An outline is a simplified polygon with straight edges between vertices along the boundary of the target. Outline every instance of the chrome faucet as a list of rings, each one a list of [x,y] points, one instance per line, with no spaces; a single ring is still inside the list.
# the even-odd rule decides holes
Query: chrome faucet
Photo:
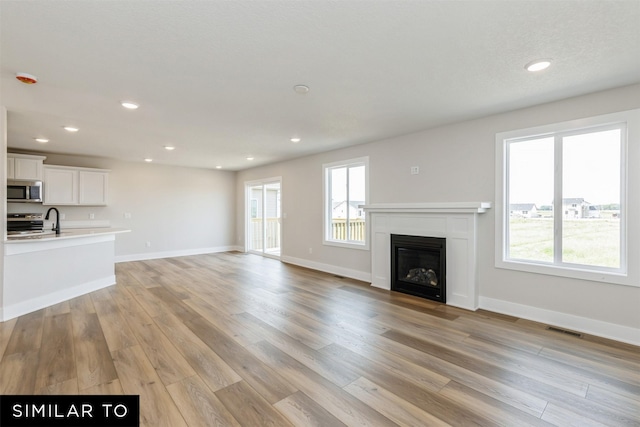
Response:
[[[45,216],[45,220],[49,220],[49,216],[51,211],[55,211],[56,215],[56,221],[55,225],[52,230],[55,231],[55,234],[58,235],[60,234],[60,215],[58,209],[54,207],[50,207],[52,208],[49,208]]]

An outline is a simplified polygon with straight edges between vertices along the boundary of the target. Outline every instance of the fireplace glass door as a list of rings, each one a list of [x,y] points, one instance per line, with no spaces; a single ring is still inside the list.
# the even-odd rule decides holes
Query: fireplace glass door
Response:
[[[391,290],[406,293],[446,303],[446,279],[445,275],[446,265],[445,253],[446,243],[444,238],[397,235],[391,235],[391,267],[392,277]]]

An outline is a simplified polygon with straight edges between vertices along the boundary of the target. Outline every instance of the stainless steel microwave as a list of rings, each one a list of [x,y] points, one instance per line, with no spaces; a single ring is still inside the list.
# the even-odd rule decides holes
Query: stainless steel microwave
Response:
[[[41,181],[21,181],[7,180],[7,202],[23,202],[42,203],[42,199],[43,195],[42,191],[43,189]]]

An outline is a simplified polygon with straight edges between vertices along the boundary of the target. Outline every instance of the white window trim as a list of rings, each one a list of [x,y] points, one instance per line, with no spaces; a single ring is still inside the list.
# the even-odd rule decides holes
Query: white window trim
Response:
[[[357,164],[364,164],[365,168],[365,199],[364,204],[367,204],[369,200],[369,157],[365,156],[346,160],[328,163],[322,165],[323,171],[323,245],[362,250],[370,250],[369,226],[370,222],[369,213],[365,213],[365,223],[366,229],[364,242],[346,241],[337,241],[329,238],[330,234],[329,219],[330,221],[332,208],[329,198],[329,176],[326,170],[336,167],[345,167]]]
[[[640,168],[629,168],[628,164],[637,164],[640,159],[640,109],[632,110],[519,130],[504,132],[496,134],[496,170],[495,251],[495,267],[499,268],[607,283],[640,287],[640,242],[632,237],[640,235]],[[562,265],[537,263],[518,260],[506,259],[507,249],[506,243],[507,227],[505,206],[507,195],[506,189],[507,181],[507,140],[535,136],[540,137],[554,133],[588,129],[590,127],[598,127],[621,122],[626,122],[626,135],[622,136],[621,154],[623,157],[622,172],[626,179],[622,181],[621,242],[621,268],[612,271],[567,264]]]

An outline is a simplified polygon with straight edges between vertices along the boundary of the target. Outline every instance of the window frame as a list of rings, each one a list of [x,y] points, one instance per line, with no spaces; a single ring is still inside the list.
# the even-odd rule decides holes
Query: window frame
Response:
[[[369,157],[365,156],[346,160],[322,164],[323,173],[323,245],[340,247],[353,249],[368,250],[370,246],[369,229],[369,214],[365,212],[365,242],[349,240],[335,240],[331,238],[332,203],[331,200],[331,175],[329,172],[334,169],[364,166],[365,170],[365,197],[364,204],[367,204],[369,199]]]
[[[621,112],[512,131],[496,133],[496,163],[495,264],[496,268],[506,269],[624,285],[640,286],[637,282],[638,269],[632,261],[640,251],[637,243],[630,241],[630,216],[638,214],[639,209],[637,196],[638,188],[630,188],[632,177],[638,174],[628,168],[630,156],[630,140],[637,144],[637,140],[640,135],[640,109]],[[615,128],[621,124],[621,183],[620,239],[621,251],[620,268],[603,267],[559,262],[558,254],[553,262],[515,259],[508,258],[509,243],[508,238],[509,212],[508,187],[509,159],[509,144],[513,141],[547,137],[565,137],[573,133],[587,133],[591,130],[597,131]],[[561,181],[554,181],[554,204],[561,203],[562,195]],[[562,205],[554,211],[554,230],[558,231],[558,221],[562,222]],[[553,248],[558,249],[557,242],[561,237],[555,236]],[[556,144],[556,156],[558,150],[562,148],[562,144]],[[633,223],[631,228],[637,230],[639,224]],[[562,175],[561,170],[555,172],[555,176]],[[637,154],[637,146],[632,153]]]

